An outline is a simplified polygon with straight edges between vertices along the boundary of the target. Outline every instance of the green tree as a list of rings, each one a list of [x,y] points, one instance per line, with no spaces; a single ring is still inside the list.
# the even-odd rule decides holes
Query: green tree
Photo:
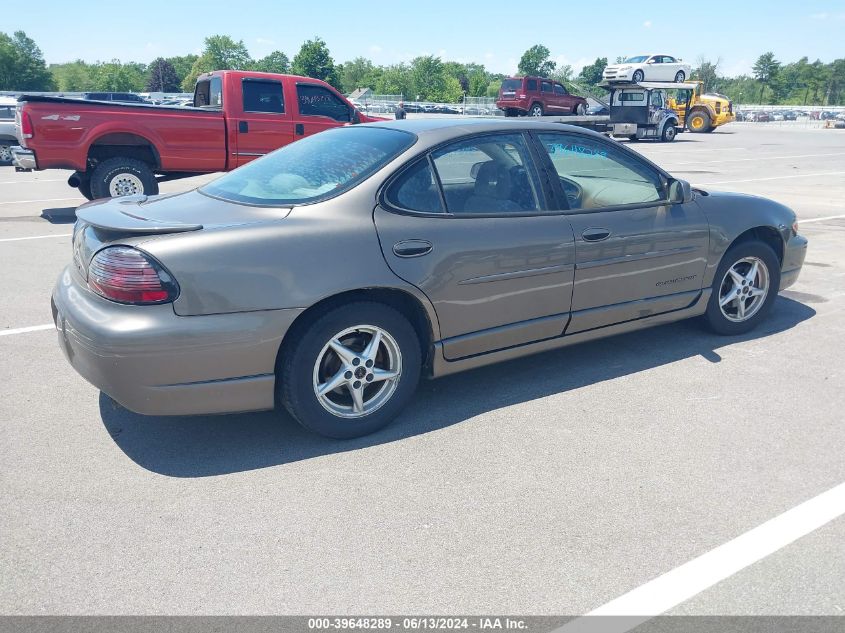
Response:
[[[548,48],[542,45],[538,44],[533,46],[524,52],[519,62],[518,68],[518,72],[523,75],[528,75],[546,77],[550,76],[554,71],[556,66],[555,62],[550,60],[550,52]]]
[[[285,74],[290,73],[290,61],[286,54],[280,51],[274,51],[266,56],[258,60],[254,64],[254,70],[262,72]]]
[[[216,35],[205,38],[204,42],[205,46],[203,52],[192,65],[191,70],[182,81],[182,88],[187,92],[193,91],[194,85],[199,75],[209,71],[230,69],[237,70],[244,70],[252,67],[253,62],[242,40],[235,42],[231,37],[224,35]]]
[[[345,93],[350,93],[359,88],[374,88],[377,70],[371,61],[363,57],[356,57],[356,58],[337,67],[337,71],[340,81],[341,88]]]
[[[192,66],[198,60],[198,55],[192,54],[181,56],[176,56],[165,58],[173,67],[177,76],[179,85],[191,71]]]
[[[767,52],[760,56],[753,66],[752,69],[755,79],[761,84],[760,97],[760,103],[762,105],[765,88],[777,75],[780,69],[781,65],[774,57],[773,52]]]
[[[92,68],[92,90],[101,91],[126,92],[138,92],[143,90],[145,86],[146,67],[142,64],[130,62],[124,65],[119,59],[114,59],[109,62],[97,62]]]
[[[148,69],[148,77],[146,86],[146,90],[152,92],[177,92],[180,90],[179,83],[179,79],[172,64],[163,58],[156,58],[150,65]]]
[[[705,91],[715,91],[717,88],[718,74],[718,68],[721,62],[721,58],[716,59],[716,61],[710,61],[702,56],[698,58],[697,66],[692,70],[692,78],[699,80],[703,82]]]
[[[583,67],[578,77],[579,81],[594,86],[601,82],[604,70],[608,64],[608,61],[606,57],[597,58],[594,63]]]
[[[299,51],[293,58],[292,69],[293,74],[311,77],[323,80],[340,89],[335,69],[335,65],[325,41],[318,37],[304,42]]]
[[[22,31],[16,31],[11,38],[5,33],[0,32],[0,90],[18,90],[47,91],[55,88],[55,83],[52,75],[47,68],[40,48]]]
[[[415,58],[411,63],[410,68],[412,92],[412,98],[430,101],[442,101],[441,97],[446,91],[446,77],[444,70],[443,62],[437,57],[429,55]]]
[[[374,90],[378,94],[401,95],[408,99],[414,98],[410,68],[407,64],[402,63],[391,65],[383,68],[375,83]]]
[[[574,71],[571,65],[566,64],[560,66],[551,74],[551,78],[562,83],[566,84],[572,81],[574,77]]]

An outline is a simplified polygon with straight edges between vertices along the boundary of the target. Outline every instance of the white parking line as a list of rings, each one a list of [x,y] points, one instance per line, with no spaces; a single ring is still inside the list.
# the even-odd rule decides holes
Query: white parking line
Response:
[[[803,158],[843,156],[845,152],[838,153],[818,154],[793,155],[787,156],[758,156],[746,158],[722,159],[702,161],[683,162],[675,163],[677,165],[690,165],[703,164],[726,163],[752,161],[769,160],[781,160]]]
[[[661,614],[689,599],[845,514],[845,482],[810,499],[704,554],[676,568],[590,612],[587,616],[633,616],[602,622],[602,631],[614,631],[618,633],[630,630],[648,619]],[[572,620],[559,630],[565,632],[595,630],[588,617]]]
[[[845,218],[845,215],[835,215],[833,216],[829,216],[817,218],[805,219],[798,219],[799,225],[809,223],[820,222],[828,220]]]
[[[49,235],[44,235],[23,237],[9,238],[0,238],[0,242],[9,242],[18,241],[40,239],[49,238],[68,237],[73,235],[71,234],[51,234]]]
[[[35,179],[37,180],[21,181],[0,181],[0,184],[31,184],[45,182],[66,182],[67,179]]]
[[[10,201],[0,202],[0,205],[18,204],[31,203],[52,202],[72,200],[79,200],[79,197],[75,197],[71,198],[44,199],[30,200]]]
[[[31,326],[27,327],[14,329],[0,330],[0,336],[4,336],[20,334],[31,332],[40,331],[51,329],[55,329],[55,324],[47,324],[45,325]]]
[[[756,182],[808,177],[822,176],[843,175],[845,171],[840,171],[836,172],[823,172],[803,174],[797,174],[781,176],[759,178],[724,181],[716,181],[704,183],[696,183],[699,185],[704,186],[716,184],[725,184],[749,182]]]

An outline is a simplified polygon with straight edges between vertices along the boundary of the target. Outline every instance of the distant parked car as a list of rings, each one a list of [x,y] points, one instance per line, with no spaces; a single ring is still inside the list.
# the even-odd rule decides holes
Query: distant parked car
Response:
[[[564,115],[571,114],[582,115],[586,113],[588,104],[585,98],[572,94],[560,83],[546,78],[526,76],[527,77],[509,77],[503,80],[496,105],[507,116],[525,116]]]
[[[629,81],[637,83],[647,80],[651,81],[684,82],[691,74],[691,65],[682,63],[682,60],[668,55],[641,55],[639,56],[631,57],[618,64],[607,65],[603,73],[603,78],[607,81]]]
[[[599,115],[609,115],[610,111],[608,106],[603,104],[597,104],[588,107],[586,113],[588,115],[596,116]]]
[[[0,165],[6,165],[11,163],[12,159],[11,147],[19,145],[19,141],[16,135],[14,121],[15,117],[16,99],[9,97],[0,97]]]
[[[771,120],[774,121],[781,121],[785,120],[784,113],[780,112],[781,111],[776,111],[771,113]]]
[[[139,95],[133,93],[121,92],[87,92],[82,94],[82,98],[87,100],[106,101],[132,103],[151,103]]]
[[[768,112],[763,111],[756,113],[755,121],[760,122],[768,122],[772,120],[772,116]]]
[[[795,121],[797,120],[799,115],[797,112],[793,111],[787,111],[783,113],[783,120],[788,121]]]

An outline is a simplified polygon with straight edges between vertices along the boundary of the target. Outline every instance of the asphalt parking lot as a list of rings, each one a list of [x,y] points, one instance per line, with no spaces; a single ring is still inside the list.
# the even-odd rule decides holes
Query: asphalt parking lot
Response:
[[[704,332],[696,322],[677,323],[424,383],[412,405],[390,428],[360,440],[332,441],[306,433],[283,413],[183,418],[146,418],[121,409],[74,373],[60,353],[51,324],[49,294],[60,269],[69,261],[73,208],[84,200],[65,184],[67,172],[20,173],[0,166],[0,563],[0,614],[442,614],[465,613],[572,614],[588,613],[725,544],[845,482],[845,131],[732,124],[711,134],[681,134],[673,144],[635,143],[632,147],[694,185],[768,196],[793,207],[811,247],[799,282],[780,296],[769,321],[748,336],[727,339]],[[767,532],[771,551],[739,569],[719,568],[710,586],[687,585],[682,600],[663,604],[673,614],[844,614],[845,601],[845,517],[835,518],[797,540]],[[163,184],[163,191],[180,191],[210,178],[206,176]]]

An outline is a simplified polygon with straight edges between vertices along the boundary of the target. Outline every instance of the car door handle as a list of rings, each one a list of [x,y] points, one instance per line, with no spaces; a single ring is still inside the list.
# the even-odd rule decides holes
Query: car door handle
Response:
[[[428,240],[421,240],[413,239],[411,240],[404,240],[394,244],[393,249],[394,254],[399,257],[406,258],[417,257],[426,255],[433,250],[433,246]]]
[[[601,241],[608,238],[611,234],[611,230],[604,228],[587,228],[582,233],[582,238],[586,241]]]
[[[238,125],[238,129],[239,133],[248,133],[249,129],[248,122],[246,121],[239,121]]]
[[[295,134],[298,135],[304,135],[304,124],[300,123],[296,123],[298,124],[295,124]]]

